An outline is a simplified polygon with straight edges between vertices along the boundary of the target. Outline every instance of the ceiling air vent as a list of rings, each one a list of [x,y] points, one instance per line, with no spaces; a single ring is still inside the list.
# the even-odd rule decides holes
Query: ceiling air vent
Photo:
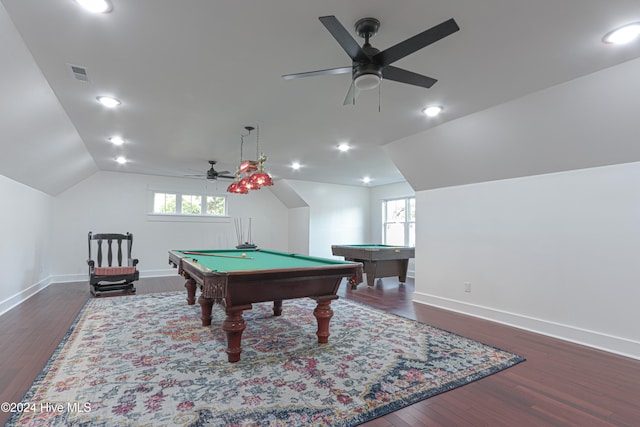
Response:
[[[75,79],[86,82],[89,82],[89,80],[86,68],[80,66],[68,64],[69,68]]]

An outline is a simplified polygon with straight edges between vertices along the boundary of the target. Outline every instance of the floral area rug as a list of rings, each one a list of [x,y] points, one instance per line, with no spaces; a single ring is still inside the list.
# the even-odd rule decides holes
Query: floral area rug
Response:
[[[225,316],[222,309],[214,306],[211,328],[201,326],[199,305],[187,306],[184,293],[170,293],[90,299],[44,369],[23,399],[20,413],[14,413],[7,426],[354,426],[432,396],[466,384],[521,362],[523,357],[424,324],[343,299],[332,302],[329,344],[317,344],[314,300],[305,299],[283,301],[283,316],[273,317],[271,303],[254,304],[253,309],[243,312],[247,326],[243,335],[241,361],[233,364],[227,362],[225,334],[220,327]]]

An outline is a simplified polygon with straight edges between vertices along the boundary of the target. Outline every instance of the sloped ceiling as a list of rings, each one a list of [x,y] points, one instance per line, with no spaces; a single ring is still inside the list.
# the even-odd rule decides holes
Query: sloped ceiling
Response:
[[[504,179],[640,161],[640,122],[637,117],[640,107],[640,59],[636,59],[509,102],[453,121],[427,131],[398,140],[384,147],[385,151],[406,175],[407,180],[416,191]]]
[[[75,1],[1,0],[2,40],[0,83],[3,93],[0,122],[1,174],[53,195],[96,170],[179,176],[207,171],[209,159],[217,160],[219,169],[234,171],[240,159],[239,142],[245,126],[260,124],[260,149],[268,155],[267,170],[276,178],[360,186],[363,175],[372,177],[372,186],[402,181],[422,165],[409,162],[396,165],[385,152],[384,146],[521,97],[640,57],[638,46],[614,47],[600,41],[608,30],[640,19],[640,3],[636,0],[487,0],[479,1],[457,0],[237,0],[233,1],[113,0],[113,12],[96,16],[81,10]],[[350,32],[358,19],[371,15],[381,21],[380,32],[371,39],[374,46],[382,50],[453,17],[462,30],[395,63],[400,67],[439,79],[430,90],[384,80],[379,91],[364,92],[355,106],[341,106],[351,80],[347,74],[283,81],[284,74],[350,65],[349,59],[317,18],[334,14]],[[485,165],[487,169],[509,168],[522,154],[516,150],[497,153],[501,161]],[[111,94],[122,100],[121,109],[106,111],[96,103],[96,95]],[[426,119],[419,111],[429,104],[442,104],[445,113],[435,119]],[[90,82],[77,81],[68,69],[70,64],[86,67]],[[535,170],[548,170],[556,161],[552,154],[536,159]],[[255,132],[246,141],[244,159],[255,156]],[[127,142],[118,149],[107,142],[108,136],[120,133]],[[354,147],[349,153],[338,153],[336,145],[344,140]],[[491,118],[491,126],[499,126],[508,116]],[[113,161],[120,154],[131,161],[123,166]],[[292,160],[304,165],[298,172],[290,168]],[[576,107],[578,99],[564,103],[566,110]]]
[[[89,176],[98,170],[97,166],[80,136],[45,79],[6,13],[5,9],[0,5],[0,74],[0,92],[3,96],[0,105],[0,173],[14,180],[49,194],[55,195]]]

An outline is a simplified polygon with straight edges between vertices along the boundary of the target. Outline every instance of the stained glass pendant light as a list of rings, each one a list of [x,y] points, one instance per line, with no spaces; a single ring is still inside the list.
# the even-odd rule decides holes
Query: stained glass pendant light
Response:
[[[273,185],[273,179],[264,171],[264,164],[267,159],[266,155],[259,152],[259,127],[257,127],[256,136],[256,160],[243,160],[243,151],[244,137],[249,136],[255,128],[247,125],[245,129],[249,132],[245,135],[241,135],[240,162],[235,175],[237,179],[227,188],[227,192],[239,194],[247,194],[249,190],[257,190],[264,186],[269,186]]]

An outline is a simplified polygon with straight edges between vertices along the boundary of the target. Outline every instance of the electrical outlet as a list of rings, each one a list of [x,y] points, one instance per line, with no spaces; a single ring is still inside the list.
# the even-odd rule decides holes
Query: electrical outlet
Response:
[[[464,292],[471,293],[471,283],[469,282],[465,282],[464,285]]]

